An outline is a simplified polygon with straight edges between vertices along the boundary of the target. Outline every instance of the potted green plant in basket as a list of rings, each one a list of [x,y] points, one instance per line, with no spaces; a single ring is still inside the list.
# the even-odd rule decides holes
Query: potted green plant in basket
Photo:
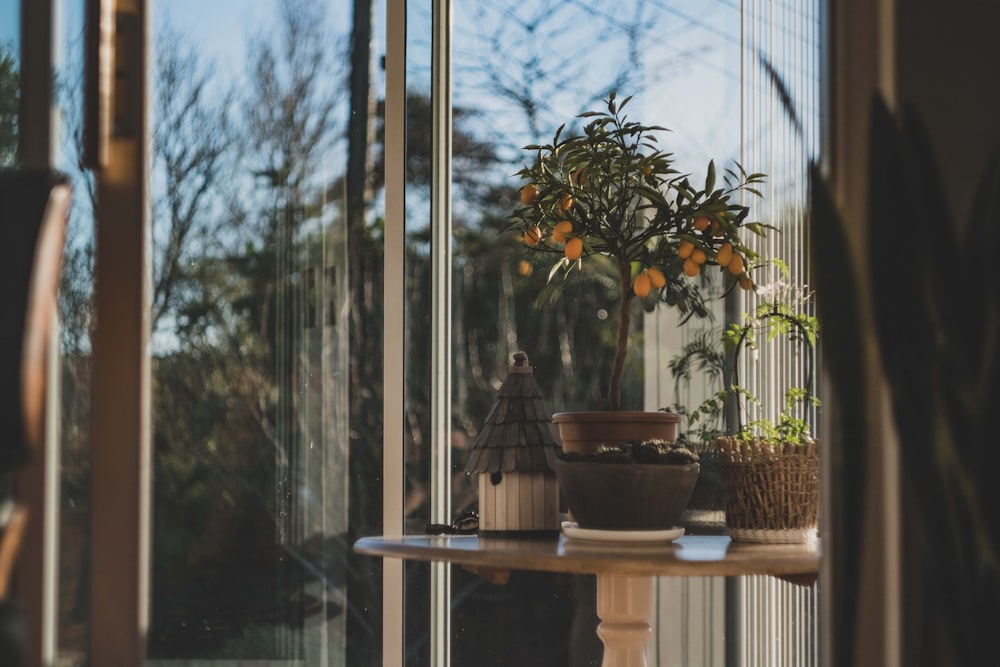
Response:
[[[740,238],[745,229],[763,236],[767,226],[748,220],[750,209],[741,203],[744,193],[760,196],[754,187],[765,179],[762,174],[748,173],[737,164],[718,180],[714,162],[709,163],[703,188],[692,184],[690,177],[675,168],[672,155],[657,147],[657,138],[666,129],[630,121],[623,112],[630,98],[620,101],[611,93],[603,110],[581,114],[586,123],[580,134],[564,135],[565,126],[559,128],[550,144],[525,147],[536,155],[533,163],[518,172],[524,183],[520,193],[521,205],[511,216],[526,245],[537,251],[552,253],[556,259],[549,278],[561,272],[567,274],[599,259],[612,265],[619,290],[615,355],[608,380],[608,412],[559,413],[552,418],[558,426],[565,451],[592,451],[600,446],[655,439],[673,442],[679,417],[669,412],[623,412],[621,393],[635,300],[678,307],[688,316],[706,314],[697,279],[714,266],[729,290],[738,285],[747,290],[753,285],[749,270],[758,257]]]
[[[813,391],[813,353],[818,333],[818,319],[784,299],[778,297],[761,303],[745,320],[726,329],[723,337],[726,348],[733,351],[733,371],[727,387],[705,401],[690,417],[691,423],[706,415],[717,415],[727,400],[736,400],[737,426],[734,434],[716,437],[716,446],[721,465],[725,502],[725,519],[731,538],[740,541],[790,543],[806,541],[816,535],[819,512],[819,466],[818,443],[812,436],[809,412],[820,404]],[[760,404],[758,398],[739,384],[739,355],[743,349],[759,350],[758,337],[762,333],[770,340],[781,334],[804,348],[803,361],[805,385],[786,388],[783,406],[775,419],[759,418],[744,423],[743,402]]]

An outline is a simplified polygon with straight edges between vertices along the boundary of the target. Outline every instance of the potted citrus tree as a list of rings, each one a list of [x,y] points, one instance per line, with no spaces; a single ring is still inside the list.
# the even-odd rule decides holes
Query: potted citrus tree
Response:
[[[666,129],[630,121],[623,112],[630,98],[620,101],[611,93],[603,109],[582,114],[585,123],[580,134],[564,134],[565,126],[560,127],[549,144],[524,147],[534,154],[534,161],[521,170],[520,206],[514,211],[512,228],[521,233],[525,245],[537,251],[552,253],[555,259],[549,278],[561,273],[568,274],[599,258],[611,263],[618,288],[616,347],[608,382],[608,411],[560,413],[552,418],[558,426],[565,451],[591,451],[599,447],[640,440],[674,441],[679,416],[668,412],[622,411],[622,389],[635,299],[681,308],[686,316],[707,314],[699,293],[699,278],[713,267],[728,287],[752,288],[750,269],[758,258],[741,238],[745,231],[763,235],[767,226],[749,220],[750,209],[742,203],[745,194],[759,195],[755,187],[765,179],[762,174],[748,173],[738,164],[718,177],[714,161],[708,164],[705,180],[701,188],[675,166],[672,154],[658,147],[658,138]]]

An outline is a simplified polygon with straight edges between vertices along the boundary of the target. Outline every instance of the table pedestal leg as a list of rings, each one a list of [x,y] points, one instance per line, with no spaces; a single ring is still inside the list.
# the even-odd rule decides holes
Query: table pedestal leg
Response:
[[[604,656],[602,667],[646,667],[645,650],[651,631],[648,621],[651,611],[652,576],[597,575],[597,613],[601,620],[597,632],[604,644]]]

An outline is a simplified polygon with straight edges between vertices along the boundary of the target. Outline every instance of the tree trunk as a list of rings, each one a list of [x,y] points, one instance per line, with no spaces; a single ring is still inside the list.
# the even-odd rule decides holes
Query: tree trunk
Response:
[[[631,287],[631,265],[626,259],[620,259],[618,263],[619,273],[619,280],[621,291],[618,334],[617,339],[616,352],[610,378],[608,401],[610,410],[617,411],[622,410],[622,403],[621,388],[627,353],[630,328],[631,302],[633,295]]]

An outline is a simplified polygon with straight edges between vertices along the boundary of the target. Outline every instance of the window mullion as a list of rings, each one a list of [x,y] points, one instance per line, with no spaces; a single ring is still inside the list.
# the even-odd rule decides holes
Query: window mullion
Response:
[[[433,128],[431,204],[432,236],[432,266],[431,435],[431,521],[438,523],[449,523],[451,511],[451,463],[450,440],[451,408],[451,298],[452,292],[451,269],[452,261],[451,178],[452,131],[451,90],[451,0],[434,0],[432,38],[432,122]],[[446,563],[431,564],[431,664],[449,665],[450,609],[450,569]]]
[[[405,187],[406,61],[406,0],[387,0],[386,4],[385,113],[385,201],[384,300],[383,313],[384,321],[383,490],[383,529],[386,535],[399,535],[403,534],[404,450],[404,309]],[[403,561],[386,558],[383,565],[383,665],[403,664]]]
[[[139,665],[144,661],[148,628],[149,523],[150,519],[150,297],[151,268],[149,256],[151,231],[147,187],[149,171],[146,111],[147,0],[118,0],[114,7],[118,48],[131,48],[131,53],[118,52],[116,64],[134,64],[116,83],[117,115],[125,118],[110,140],[107,165],[95,174],[97,188],[95,278],[92,401],[92,575],[90,665]]]
[[[58,474],[60,450],[58,444],[58,338],[56,321],[49,348],[47,411],[44,441],[17,476],[17,498],[29,508],[29,517],[15,575],[16,585],[23,608],[27,633],[24,649],[25,664],[52,664],[55,655],[58,584],[56,561],[58,550]],[[54,27],[55,3],[51,0],[21,2],[21,62],[18,164],[23,168],[46,169],[54,165],[55,137],[52,78],[49,73],[55,69]]]

